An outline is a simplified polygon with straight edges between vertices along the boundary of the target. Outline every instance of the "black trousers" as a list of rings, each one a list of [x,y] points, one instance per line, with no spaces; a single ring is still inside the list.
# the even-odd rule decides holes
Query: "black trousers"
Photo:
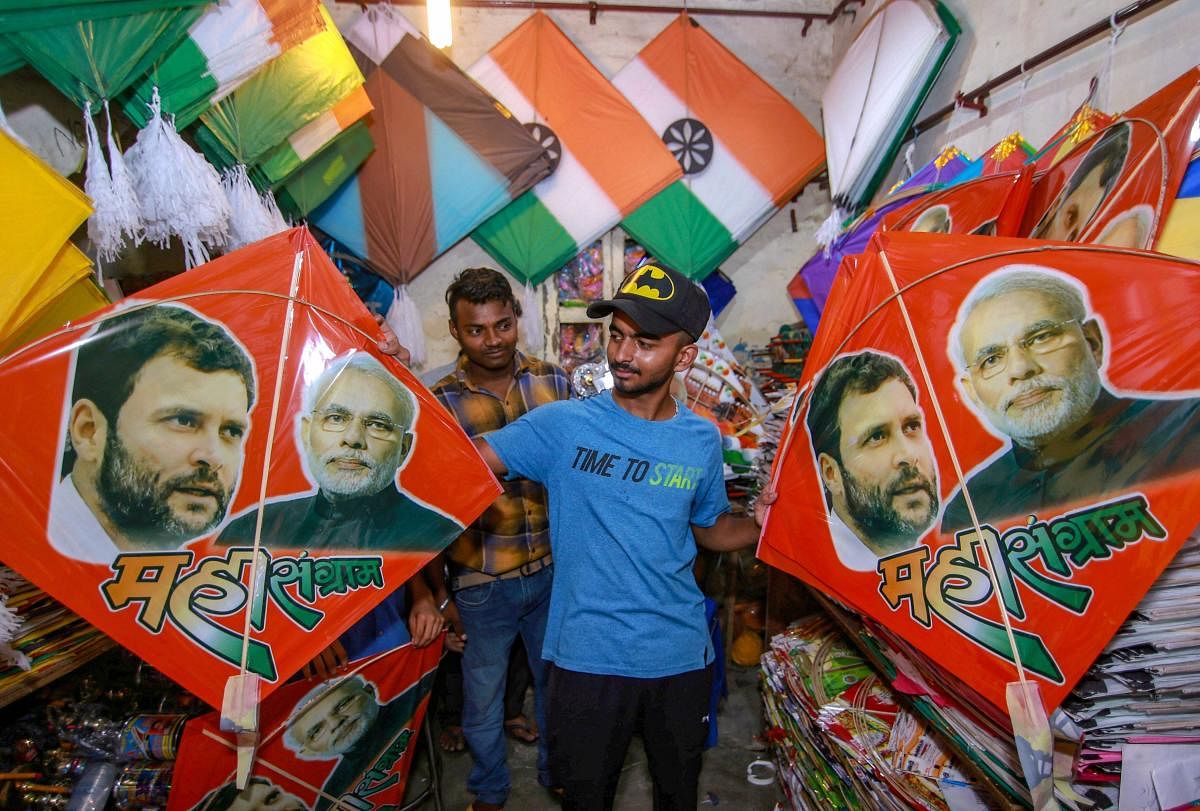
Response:
[[[551,773],[556,783],[564,789],[563,808],[567,811],[606,811],[612,808],[627,749],[634,733],[642,737],[653,784],[653,798],[655,811],[692,811],[696,810],[701,757],[708,730],[708,713],[712,666],[668,677],[649,679],[579,673],[548,664],[547,730]]]

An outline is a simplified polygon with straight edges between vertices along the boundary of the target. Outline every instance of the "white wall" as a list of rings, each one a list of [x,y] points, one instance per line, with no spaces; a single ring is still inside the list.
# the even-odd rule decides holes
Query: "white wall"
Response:
[[[740,292],[717,324],[728,337],[764,344],[782,325],[799,319],[783,288],[801,264],[816,248],[811,236],[829,211],[828,194],[811,187],[798,201],[774,217],[722,266]],[[820,129],[819,98],[830,72],[834,31],[852,26],[851,16],[832,25],[814,22],[806,36],[801,36],[803,22],[796,20],[713,16],[696,13],[696,18],[720,41],[795,105]],[[584,12],[550,11],[553,20],[607,78],[615,74],[674,18],[671,14],[603,12],[593,27]],[[410,291],[422,311],[428,351],[427,369],[451,360],[458,349],[446,332],[445,288],[458,270],[475,265],[497,266],[469,237],[438,259],[410,285]],[[453,8],[454,42],[448,53],[458,66],[467,68],[530,15],[528,10]],[[781,8],[784,4],[759,0],[713,0],[714,7]],[[788,4],[788,9],[824,12],[834,5],[834,0],[808,0]],[[422,30],[426,30],[424,7],[402,6],[401,10]],[[331,4],[335,18],[359,14],[356,5]],[[789,209],[797,212],[798,233],[792,233]],[[674,0],[651,0],[652,4],[678,6]]]

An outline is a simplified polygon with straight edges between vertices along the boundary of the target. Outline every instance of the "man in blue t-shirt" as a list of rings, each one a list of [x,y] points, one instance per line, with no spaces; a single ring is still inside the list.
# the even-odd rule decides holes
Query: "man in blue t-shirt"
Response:
[[[697,546],[726,551],[755,544],[769,495],[761,499],[754,519],[731,517],[724,487],[721,441],[716,426],[682,407],[669,393],[674,374],[690,369],[711,311],[704,291],[675,270],[647,264],[627,278],[614,298],[588,307],[591,318],[612,314],[607,355],[615,389],[589,399],[548,403],[475,443],[495,473],[542,482],[549,492],[551,541],[556,571],[542,655],[549,663],[547,719],[552,775],[564,790],[564,809],[611,809],[629,740],[635,732],[642,735],[653,781],[655,809],[695,809],[702,747],[706,738],[713,653],[701,594],[692,572]]]

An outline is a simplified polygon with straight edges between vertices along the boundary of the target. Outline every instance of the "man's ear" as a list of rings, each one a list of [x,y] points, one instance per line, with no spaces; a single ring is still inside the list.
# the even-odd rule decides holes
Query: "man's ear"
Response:
[[[459,331],[457,326],[453,318],[448,320],[448,329],[451,335],[456,341],[460,340]]]
[[[840,466],[834,458],[829,453],[821,453],[818,458],[819,471],[825,488],[832,494],[839,494],[843,491],[843,487]]]
[[[1081,330],[1091,352],[1096,362],[1097,367],[1102,367],[1104,360],[1104,346],[1103,335],[1095,318],[1090,318],[1081,324]]]
[[[962,389],[975,406],[981,407],[980,399],[975,389],[969,372],[965,372],[960,375],[959,381]]]
[[[107,419],[92,400],[84,398],[75,402],[69,412],[68,429],[71,445],[78,459],[91,464],[99,464],[102,459],[109,428]]]
[[[400,457],[401,461],[407,458],[412,448],[414,438],[414,434],[410,431],[405,431],[401,443],[401,452]]]
[[[698,348],[695,343],[690,343],[679,350],[674,367],[674,371],[679,372],[683,372],[691,368],[698,354]]]

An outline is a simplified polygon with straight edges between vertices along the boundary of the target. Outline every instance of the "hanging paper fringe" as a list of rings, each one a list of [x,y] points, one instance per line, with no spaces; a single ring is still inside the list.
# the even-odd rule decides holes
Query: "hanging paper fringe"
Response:
[[[98,262],[111,262],[119,256],[127,240],[132,239],[136,245],[141,241],[136,195],[122,161],[116,171],[116,178],[105,160],[91,113],[91,102],[85,104],[84,115],[87,153],[84,191],[93,201],[94,211],[88,222],[88,235],[97,255]],[[113,153],[120,154],[112,137],[110,119],[108,136],[110,159]]]
[[[12,648],[10,644],[20,630],[23,622],[7,604],[8,599],[17,589],[25,584],[25,580],[8,567],[0,566],[0,663],[18,667],[24,670],[29,670],[31,665],[26,655]]]
[[[106,135],[108,159],[116,208],[122,233],[133,242],[134,247],[140,244],[144,238],[138,198],[123,155],[114,138],[109,103],[106,99],[104,103],[107,131]]]
[[[229,241],[230,207],[217,172],[205,159],[183,141],[176,131],[173,119],[163,119],[159,92],[155,86],[150,104],[151,118],[125,156],[141,208],[141,215],[145,225],[145,238],[166,249],[172,236],[178,236],[183,244],[186,268],[191,268],[209,261],[209,249],[222,249]]]
[[[222,173],[221,183],[230,208],[230,222],[228,250],[235,250],[287,229],[288,225],[269,191],[260,195],[249,178],[247,168],[240,164]]]
[[[815,239],[822,248],[826,259],[831,255],[833,243],[841,233],[841,224],[847,215],[841,207],[835,204],[830,214],[818,229],[815,235]]]
[[[539,356],[543,353],[545,346],[543,323],[540,306],[533,285],[527,282],[524,286],[521,305],[522,311],[520,318],[520,331],[525,348],[530,355]]]
[[[424,365],[426,358],[426,345],[421,316],[418,307],[408,292],[405,284],[395,286],[393,300],[384,319],[395,334],[398,340],[410,353],[412,366],[417,367]]]

